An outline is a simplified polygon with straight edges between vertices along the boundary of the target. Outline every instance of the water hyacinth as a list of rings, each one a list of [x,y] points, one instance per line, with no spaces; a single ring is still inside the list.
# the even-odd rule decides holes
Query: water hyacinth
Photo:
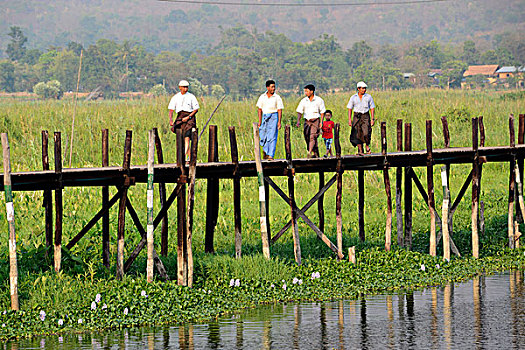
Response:
[[[293,284],[297,284],[299,281],[299,279],[295,277],[294,277],[292,282]]]
[[[238,287],[240,286],[240,281],[241,280],[237,279],[235,281],[235,286]]]
[[[141,292],[141,296],[144,297],[146,297],[147,299],[148,295],[147,295],[145,290],[142,290]]]
[[[273,282],[270,286],[270,288],[275,288],[275,284],[274,286]]]
[[[130,310],[126,307],[123,312],[124,312],[124,315],[128,315],[129,311]]]
[[[39,316],[40,320],[43,321],[45,320],[46,315],[45,311],[41,310]]]
[[[421,264],[420,269],[420,270],[424,272],[426,269],[425,265],[423,264]]]
[[[83,319],[81,318],[78,319],[78,324],[82,324],[83,323]]]
[[[93,301],[91,305],[91,310],[96,310],[97,305],[95,301]]]
[[[312,280],[317,279],[321,278],[320,277],[320,273],[318,272],[313,272],[311,276],[311,278]]]
[[[233,287],[235,283],[235,279],[232,278],[230,281],[229,285],[231,286],[229,287]]]
[[[58,321],[58,325],[61,326],[63,326],[64,322],[63,319],[59,319]]]
[[[440,269],[440,265],[438,264],[435,265],[436,269]]]
[[[286,292],[287,287],[286,283],[284,283],[282,287],[284,291],[285,290]]]
[[[107,309],[107,304],[104,303],[101,309],[103,310]]]
[[[96,303],[100,303],[101,299],[101,294],[96,294],[95,301]]]

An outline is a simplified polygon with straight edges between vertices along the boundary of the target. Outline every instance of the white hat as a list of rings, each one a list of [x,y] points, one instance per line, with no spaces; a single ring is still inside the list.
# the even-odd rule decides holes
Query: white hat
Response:
[[[358,88],[362,87],[367,88],[367,86],[364,81],[361,81],[357,83],[357,88]]]
[[[183,87],[187,87],[189,86],[189,82],[186,80],[181,80],[178,85],[178,86]]]

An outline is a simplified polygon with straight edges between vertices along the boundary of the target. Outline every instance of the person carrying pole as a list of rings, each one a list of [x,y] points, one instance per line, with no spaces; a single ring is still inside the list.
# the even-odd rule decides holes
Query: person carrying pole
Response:
[[[303,132],[306,144],[307,144],[308,158],[319,157],[317,139],[320,134],[322,123],[323,125],[324,114],[326,110],[323,99],[315,95],[315,85],[309,84],[304,87],[305,97],[300,102],[296,110],[297,114],[297,122],[296,126],[300,127],[300,120],[303,115],[305,119]]]
[[[275,93],[276,87],[275,81],[269,80],[265,82],[267,91],[260,96],[257,102],[258,116],[259,120],[258,123],[260,139],[260,145],[263,150],[263,159],[273,160],[274,158],[278,135],[278,131],[281,127],[281,123],[282,111],[284,107],[281,97]]]
[[[366,144],[366,153],[370,155],[371,151],[369,146],[371,141],[372,127],[375,122],[374,114],[375,110],[375,105],[372,96],[366,93],[367,86],[363,81],[357,82],[357,93],[350,97],[350,99],[347,105],[348,113],[348,122],[352,129],[351,130],[350,140],[353,146],[358,148],[358,155],[363,155],[363,144]],[[353,117],[352,116],[352,111],[354,112]]]
[[[185,144],[185,148],[186,160],[189,161],[189,156],[190,148],[189,146],[192,129],[196,128],[196,120],[195,116],[198,111],[199,107],[198,101],[193,94],[188,92],[189,86],[189,82],[185,80],[181,80],[179,83],[179,88],[180,92],[174,95],[171,99],[168,106],[169,114],[169,121],[172,132],[176,133],[176,129],[181,129]],[[173,114],[174,110],[176,114],[176,119],[173,121]]]

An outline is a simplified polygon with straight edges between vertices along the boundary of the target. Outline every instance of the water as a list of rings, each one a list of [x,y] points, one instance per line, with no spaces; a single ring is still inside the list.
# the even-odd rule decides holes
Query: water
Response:
[[[525,291],[522,272],[513,272],[505,274],[478,277],[471,281],[412,292],[368,297],[361,300],[348,300],[320,303],[298,303],[263,306],[205,324],[195,324],[178,327],[142,328],[76,335],[52,336],[28,339],[6,344],[5,349],[243,349],[499,349],[525,349]]]

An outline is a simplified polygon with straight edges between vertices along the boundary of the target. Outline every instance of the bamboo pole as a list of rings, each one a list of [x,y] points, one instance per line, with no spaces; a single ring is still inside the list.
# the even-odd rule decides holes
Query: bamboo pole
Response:
[[[403,220],[402,203],[402,192],[403,174],[402,167],[396,167],[396,214],[397,238],[397,243],[400,248],[404,246]],[[403,123],[402,119],[398,119],[396,133],[397,137],[396,141],[396,150],[400,153],[403,149],[402,135],[403,133]]]
[[[472,211],[471,215],[472,231],[472,254],[474,258],[479,258],[479,235],[478,231],[479,209],[479,167],[478,144],[478,118],[472,118],[472,146],[474,153],[472,176]]]
[[[162,217],[161,236],[161,256],[167,256],[168,250],[168,215],[167,213]],[[153,128],[155,136],[155,145],[157,156],[157,164],[164,164],[162,145],[158,132],[158,128]],[[166,203],[166,186],[164,182],[158,183],[159,193],[159,197],[162,208]]]
[[[240,259],[242,252],[242,226],[241,203],[241,191],[240,178],[238,175],[239,160],[238,157],[238,149],[236,137],[235,127],[231,126],[229,128],[230,141],[231,157],[234,164],[233,188],[234,204],[234,211],[235,233],[235,254],[236,258]]]
[[[386,224],[385,231],[385,250],[390,252],[391,248],[391,242],[392,220],[392,203],[390,183],[388,163],[386,159],[387,151],[386,122],[381,122],[381,131],[382,149],[382,153],[385,157],[384,164],[383,173],[385,189],[387,200]]]
[[[10,148],[7,133],[2,133],[1,137],[3,152],[4,180],[4,185],[6,209],[6,215],[8,223],[9,233],[9,273],[10,287],[11,309],[14,310],[19,310],[18,289],[18,273],[16,247],[16,238],[13,201],[12,192],[10,154]]]
[[[188,175],[189,181],[188,191],[187,218],[187,222],[186,227],[187,231],[186,238],[187,260],[187,286],[192,287],[193,285],[193,273],[194,267],[192,245],[193,219],[195,195],[196,169],[198,146],[198,130],[193,128],[192,135],[191,149],[190,156],[189,171]]]
[[[525,115],[523,114],[519,114],[518,138],[518,144],[521,145],[525,143]],[[520,180],[522,184],[523,182],[523,169],[524,161],[523,157],[518,157],[517,160],[516,159],[520,172],[521,179]],[[517,210],[517,214],[518,222],[524,222],[524,218],[520,210]]]
[[[147,186],[147,266],[146,270],[147,274],[147,282],[153,282],[153,273],[154,263],[153,259],[154,243],[153,209],[154,187],[153,183],[154,177],[155,144],[155,136],[153,130],[149,130],[148,135],[148,160],[147,167],[148,171]]]
[[[342,225],[342,183],[343,171],[341,163],[341,156],[340,133],[340,123],[335,124],[334,137],[334,144],[336,152],[337,163],[336,172],[337,185],[336,186],[336,223],[337,245],[338,250],[342,255],[343,248]]]
[[[450,242],[448,222],[449,211],[450,199],[450,194],[448,186],[448,182],[446,166],[441,167],[441,174],[443,190],[442,220],[443,245],[443,259],[449,261],[450,261]]]
[[[62,186],[62,157],[61,136],[61,132],[54,132],[54,147],[55,167],[55,171],[58,175],[58,185],[55,191],[55,208],[56,212],[55,219],[55,229],[54,252],[54,267],[56,272],[60,271],[61,267],[61,254],[62,232],[63,209]]]
[[[509,163],[510,167],[509,178],[509,186],[508,209],[508,238],[509,248],[514,249],[514,244],[515,240],[514,235],[514,208],[515,186],[515,175],[514,177],[515,160],[514,151],[513,156]],[[509,127],[510,147],[515,147],[515,138],[514,121],[514,117],[511,113],[509,116]]]
[[[351,246],[353,247],[349,247],[348,250],[349,262],[353,263],[351,264],[356,264],[355,246]]]
[[[260,156],[260,145],[259,132],[258,128],[257,123],[253,123],[254,144],[255,158],[257,173],[259,189],[260,218],[261,235],[262,237],[263,254],[266,259],[270,259],[270,255],[268,235],[267,231],[266,208],[266,203],[264,185],[264,178],[262,164]]]
[[[214,253],[214,231],[217,223],[219,203],[219,178],[210,178],[208,181],[207,190],[206,213],[205,249],[205,253]],[[215,125],[210,125],[209,128],[208,162],[216,162],[219,160],[218,155],[217,126]]]
[[[288,165],[288,172],[287,176],[288,178],[289,200],[289,204],[291,212],[292,228],[292,232],[294,244],[294,254],[297,265],[301,265],[301,249],[299,235],[297,218],[295,197],[294,190],[294,177],[295,175],[292,162],[291,133],[290,125],[286,125],[285,130],[285,146],[286,158]]]
[[[404,195],[405,209],[404,207],[405,220],[404,243],[406,248],[411,251],[412,247],[412,184],[411,167],[405,167],[404,182],[404,186],[405,190]],[[411,123],[405,123],[405,139],[404,152],[411,152],[412,148]]]
[[[132,130],[127,130],[126,135],[124,149],[123,165],[122,168],[124,173],[125,181],[124,185],[122,187],[121,196],[119,202],[118,224],[117,247],[117,254],[116,275],[117,279],[122,279],[124,275],[124,247],[125,243],[124,239],[125,227],[125,219],[127,195],[129,184],[129,173],[131,157],[132,134]]]
[[[432,154],[433,150],[432,139],[432,120],[426,120],[426,138],[427,160],[427,181],[428,201],[428,205],[430,213],[430,245],[429,254],[432,256],[436,256],[436,216],[435,205],[434,192],[433,169],[433,158]]]
[[[187,249],[186,235],[187,231],[186,226],[186,186],[187,180],[184,166],[185,158],[185,149],[182,131],[178,128],[176,132],[177,156],[177,166],[179,167],[181,174],[178,181],[181,186],[181,190],[178,192],[177,199],[177,279],[178,285],[187,285]]]
[[[102,251],[103,265],[109,269],[110,265],[110,245],[109,222],[109,210],[102,217]],[[108,139],[109,133],[108,129],[102,129],[102,167],[106,167],[109,166],[109,150]],[[102,207],[104,207],[108,204],[109,200],[109,186],[102,186]]]
[[[319,227],[320,231],[324,232],[325,223],[324,208],[324,195],[319,197],[318,202],[318,207]],[[324,187],[325,183],[325,176],[324,172],[319,172],[319,178],[318,189],[320,190]]]
[[[53,227],[52,198],[52,194],[51,190],[44,190],[43,197],[43,205],[45,212],[45,226],[46,252],[47,257],[48,251],[53,244]],[[43,170],[49,170],[49,163],[48,144],[49,136],[47,130],[43,130],[41,133],[42,137],[42,164]]]

